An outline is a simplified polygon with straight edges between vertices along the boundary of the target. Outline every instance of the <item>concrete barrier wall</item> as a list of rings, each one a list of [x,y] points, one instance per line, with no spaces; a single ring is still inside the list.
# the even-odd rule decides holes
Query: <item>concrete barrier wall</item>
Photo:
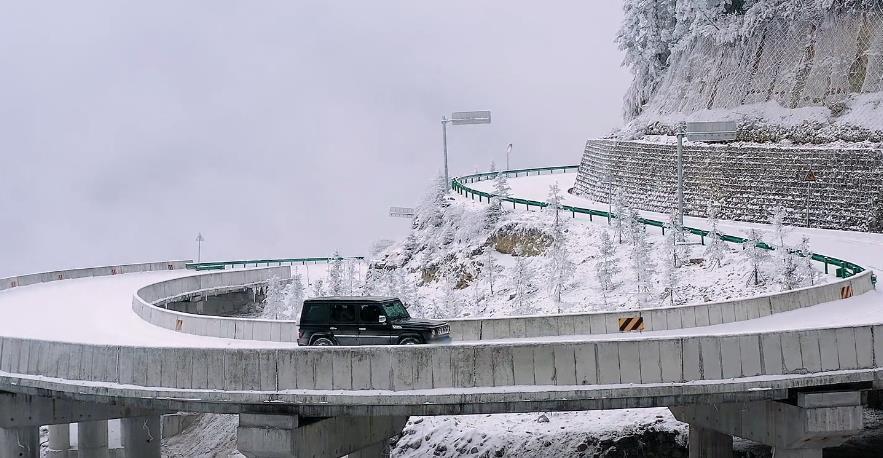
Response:
[[[17,287],[60,280],[104,276],[151,271],[184,269],[186,263],[193,262],[188,260],[170,261],[146,263],[116,265],[55,271],[4,278],[0,279],[0,291]]]
[[[493,343],[445,346],[339,347],[328,348],[256,349],[141,348],[68,344],[0,337],[0,371],[6,374],[19,374],[155,388],[274,392],[284,390],[381,390],[454,389],[506,387],[533,392],[529,387],[672,383],[733,379],[766,375],[802,374],[881,367],[883,356],[883,324],[847,328],[715,336],[583,342]],[[535,390],[538,397],[554,397],[554,392]]]
[[[508,338],[617,333],[619,329],[618,319],[642,316],[645,331],[679,329],[742,321],[842,299],[843,288],[851,286],[852,295],[859,295],[874,289],[869,270],[851,277],[820,285],[736,300],[672,307],[641,309],[626,311],[558,315],[447,320],[450,324],[452,337],[461,340],[482,340]]]
[[[854,296],[873,290],[870,271],[866,271],[852,277],[817,286],[735,300],[673,307],[642,309],[627,311],[539,316],[509,317],[449,320],[452,338],[460,341],[568,335],[585,335],[615,333],[619,332],[619,318],[643,317],[645,331],[680,329],[748,320],[841,299],[843,288],[850,286]],[[136,298],[133,307],[137,314],[152,324],[190,334],[239,339],[289,342],[296,340],[297,324],[291,321],[266,320],[216,317],[176,312],[138,303]],[[255,270],[237,272],[229,278],[230,271],[171,280],[143,288],[137,293],[146,303],[151,304],[199,291],[210,292],[263,282],[274,275]]]
[[[136,314],[149,323],[167,329],[195,335],[235,339],[292,342],[297,340],[297,324],[291,321],[268,320],[220,317],[191,314],[167,309],[153,305],[197,292],[208,293],[234,288],[265,284],[272,278],[288,279],[290,275],[290,266],[240,270],[231,270],[168,280],[144,287],[137,291],[132,300],[132,309]]]

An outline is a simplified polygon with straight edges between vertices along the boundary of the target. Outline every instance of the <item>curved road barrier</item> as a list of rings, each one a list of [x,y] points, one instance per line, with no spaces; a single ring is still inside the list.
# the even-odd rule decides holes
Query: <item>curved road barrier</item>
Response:
[[[215,295],[230,290],[267,284],[273,278],[286,279],[290,277],[290,266],[227,271],[168,280],[143,287],[136,292],[132,301],[132,309],[140,317],[151,324],[174,331],[202,336],[236,339],[289,342],[295,342],[297,338],[297,324],[291,321],[222,317],[192,314],[167,309],[157,305],[195,294]]]

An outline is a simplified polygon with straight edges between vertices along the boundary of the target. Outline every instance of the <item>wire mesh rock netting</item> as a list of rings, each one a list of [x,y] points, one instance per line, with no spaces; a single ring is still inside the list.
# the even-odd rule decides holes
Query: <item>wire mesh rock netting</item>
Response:
[[[626,98],[625,115],[633,122],[624,131],[634,134],[654,133],[669,134],[673,126],[685,120],[737,119],[742,122],[741,139],[757,141],[792,141],[817,143],[835,140],[883,142],[883,11],[883,1],[787,0],[733,0],[721,2],[660,0],[656,1],[628,0],[626,8],[626,20],[618,40],[635,75],[635,81]]]

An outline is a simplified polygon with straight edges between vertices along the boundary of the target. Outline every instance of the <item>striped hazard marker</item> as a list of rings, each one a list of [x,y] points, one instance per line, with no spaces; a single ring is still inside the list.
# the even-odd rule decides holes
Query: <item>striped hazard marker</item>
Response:
[[[644,324],[642,316],[636,316],[632,317],[620,318],[618,320],[619,328],[620,332],[643,331],[644,329]]]
[[[853,296],[853,289],[851,285],[852,284],[841,287],[841,299],[845,299],[849,298]]]

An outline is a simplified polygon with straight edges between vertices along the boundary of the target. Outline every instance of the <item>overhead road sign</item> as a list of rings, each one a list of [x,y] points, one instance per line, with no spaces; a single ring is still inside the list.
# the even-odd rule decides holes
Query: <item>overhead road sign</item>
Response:
[[[736,140],[737,124],[735,121],[712,121],[708,122],[686,122],[686,136],[689,141],[708,142],[727,142]]]
[[[491,123],[491,111],[470,111],[468,112],[456,112],[452,113],[450,122],[454,125],[477,124],[487,124]]]
[[[409,218],[413,218],[415,215],[415,209],[407,207],[390,207],[390,211],[389,215],[392,217]]]

